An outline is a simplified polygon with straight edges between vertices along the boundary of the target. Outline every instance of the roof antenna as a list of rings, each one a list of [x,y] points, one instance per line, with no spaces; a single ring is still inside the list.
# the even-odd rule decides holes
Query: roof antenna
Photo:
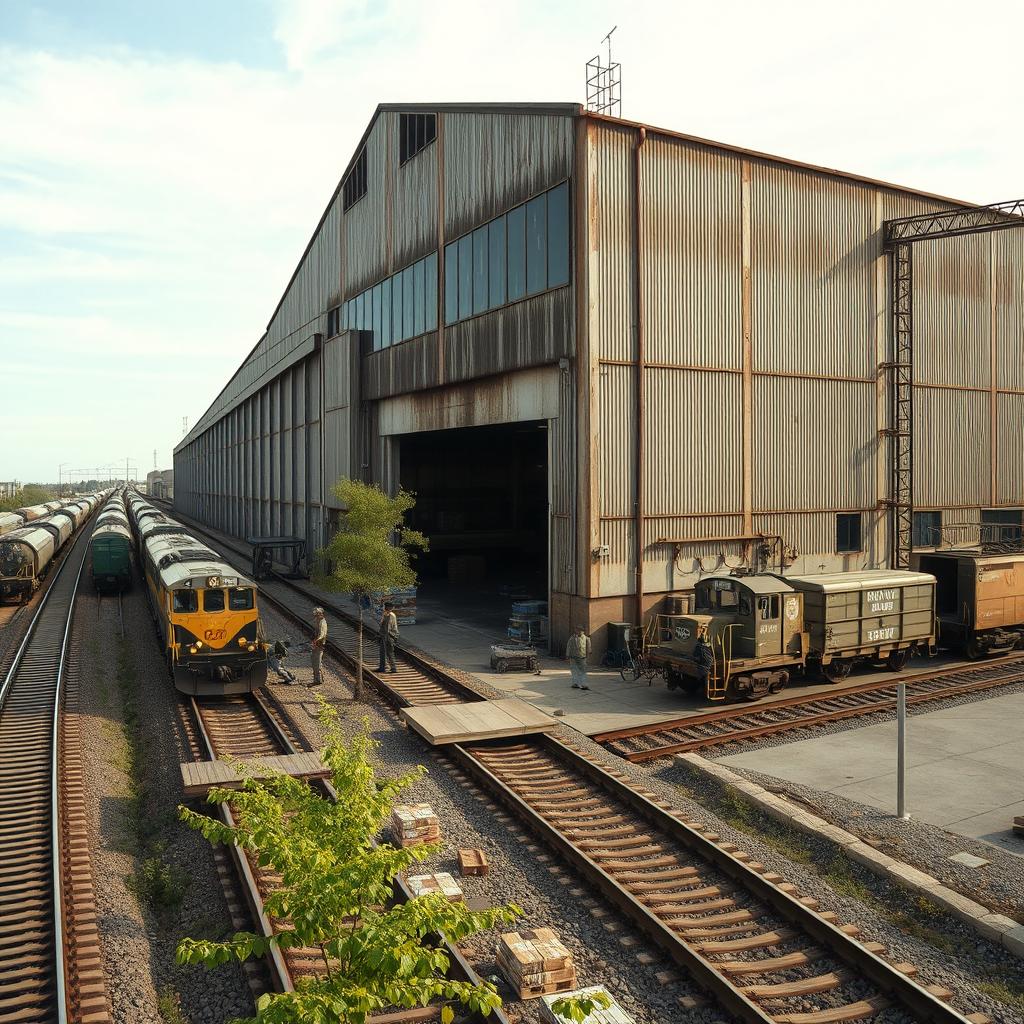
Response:
[[[607,60],[604,64],[600,53],[586,63],[587,110],[614,117],[622,117],[621,96],[621,67],[619,63],[612,60],[611,37],[617,28],[616,24],[601,41],[607,44]]]

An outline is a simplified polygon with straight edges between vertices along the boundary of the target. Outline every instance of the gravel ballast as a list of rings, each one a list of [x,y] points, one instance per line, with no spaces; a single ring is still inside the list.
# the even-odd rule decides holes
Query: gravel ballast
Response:
[[[175,693],[164,667],[141,584],[136,580],[135,589],[123,598],[125,641],[118,642],[117,597],[105,597],[100,604],[85,583],[77,603],[75,625],[81,644],[82,741],[93,869],[103,950],[115,1020],[143,1024],[163,1024],[160,1002],[165,1010],[179,1000],[181,1016],[192,1024],[217,1024],[253,1012],[253,1000],[244,972],[236,963],[213,970],[174,966],[174,952],[180,937],[222,937],[232,931],[223,890],[217,876],[212,848],[201,836],[178,822],[176,810],[182,796],[179,762],[192,760]],[[183,885],[180,903],[158,908],[141,904],[136,892],[147,862],[168,865],[174,886]],[[138,716],[136,736],[142,737],[134,753],[128,740],[134,711]]]

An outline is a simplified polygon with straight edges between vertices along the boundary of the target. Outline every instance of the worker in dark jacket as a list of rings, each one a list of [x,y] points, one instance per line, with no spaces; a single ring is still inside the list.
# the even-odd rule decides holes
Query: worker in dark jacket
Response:
[[[699,676],[701,684],[706,687],[709,677],[714,666],[714,655],[711,647],[707,641],[706,631],[701,630],[698,634],[693,653],[692,659],[700,674]]]

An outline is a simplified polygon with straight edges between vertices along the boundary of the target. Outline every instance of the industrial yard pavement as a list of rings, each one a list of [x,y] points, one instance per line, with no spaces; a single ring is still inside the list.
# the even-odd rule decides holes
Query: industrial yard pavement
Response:
[[[997,845],[1024,857],[1024,841],[1012,833],[1013,816],[1024,814],[1024,790],[1020,766],[1024,765],[1024,738],[1019,727],[1024,715],[1024,694],[1012,693],[908,717],[906,801],[910,815],[951,831]],[[895,814],[896,722],[888,722],[722,758],[731,767],[747,769],[834,793]]]

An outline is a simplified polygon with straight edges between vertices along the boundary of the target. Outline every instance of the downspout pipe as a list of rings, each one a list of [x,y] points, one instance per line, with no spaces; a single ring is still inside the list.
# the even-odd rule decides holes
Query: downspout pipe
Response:
[[[636,405],[637,415],[636,436],[635,551],[636,563],[635,567],[636,625],[642,628],[644,620],[644,582],[643,567],[645,523],[645,453],[646,395],[645,378],[646,372],[643,297],[643,253],[641,163],[641,150],[647,138],[646,127],[639,127],[634,152],[634,244],[635,258],[634,289],[636,356]]]

